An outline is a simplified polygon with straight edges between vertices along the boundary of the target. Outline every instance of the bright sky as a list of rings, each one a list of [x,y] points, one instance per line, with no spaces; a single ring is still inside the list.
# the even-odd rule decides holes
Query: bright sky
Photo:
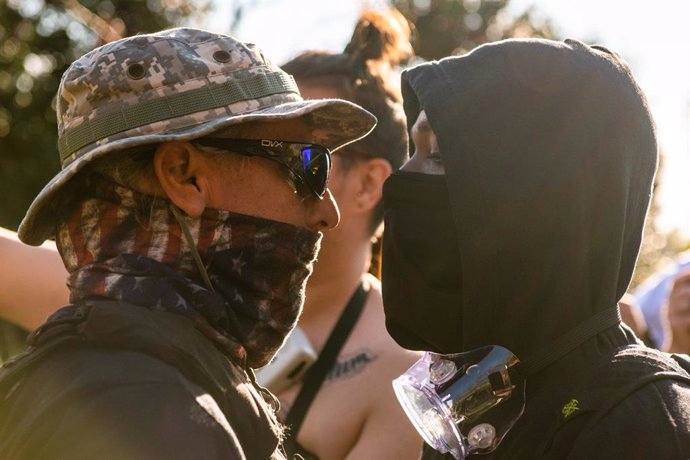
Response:
[[[601,43],[619,52],[630,64],[642,88],[646,93],[657,124],[660,146],[665,156],[660,197],[662,213],[658,222],[663,230],[678,228],[690,238],[690,61],[687,30],[690,13],[690,0],[510,0],[508,11],[516,15],[533,6],[535,14],[549,18],[562,38],[574,38],[590,43]],[[220,32],[228,32],[231,5],[239,3],[250,5],[238,29],[232,33],[243,40],[256,42],[273,61],[281,63],[303,50],[316,48],[342,51],[349,38],[356,18],[364,5],[377,6],[386,5],[386,1],[364,0],[218,0],[219,9],[207,26]]]

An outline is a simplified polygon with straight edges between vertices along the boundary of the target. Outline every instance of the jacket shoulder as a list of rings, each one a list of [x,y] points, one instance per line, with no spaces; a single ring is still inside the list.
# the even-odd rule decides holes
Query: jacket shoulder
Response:
[[[128,434],[144,433],[161,438],[155,443],[171,447],[171,455],[156,454],[155,458],[233,458],[244,450],[244,456],[236,457],[266,458],[278,450],[280,431],[273,415],[242,369],[224,355],[183,316],[113,301],[89,301],[81,314],[45,324],[34,337],[32,349],[0,372],[0,458],[43,458],[37,455],[11,456],[18,449],[37,449],[39,443],[47,444],[53,433],[62,433],[62,437],[73,441],[83,433],[90,432],[91,421],[81,417],[97,412],[100,416],[96,425],[108,430],[110,426],[123,428]],[[194,446],[199,440],[199,451],[193,454],[177,445]],[[139,456],[126,455],[122,458],[149,458],[143,450]],[[76,456],[80,458],[101,458],[101,455]],[[67,454],[60,458],[75,458]]]
[[[617,404],[594,424],[587,427],[581,432],[573,446],[569,458],[609,459],[614,458],[638,459],[661,458],[670,460],[690,458],[690,384],[664,378],[644,384]]]
[[[568,458],[608,459],[612,458],[643,459],[649,458],[682,459],[690,458],[690,376],[679,363],[669,355],[647,347],[629,346],[618,350],[609,361],[601,366],[588,386],[575,398],[570,401],[569,412],[564,410],[562,428],[556,436],[554,445],[568,446]]]
[[[104,451],[113,454],[108,458],[221,458],[221,453],[232,458],[243,458],[242,450],[233,429],[223,415],[213,398],[171,366],[144,354],[119,350],[66,349],[54,352],[48,360],[39,364],[21,381],[21,385],[1,407],[0,433],[2,458],[98,458]]]

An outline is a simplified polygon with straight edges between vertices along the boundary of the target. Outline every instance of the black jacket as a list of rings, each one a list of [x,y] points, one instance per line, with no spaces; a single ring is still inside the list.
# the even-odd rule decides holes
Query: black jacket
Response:
[[[655,128],[644,97],[623,59],[605,48],[588,46],[576,41],[509,40],[479,47],[467,55],[426,63],[403,72],[402,82],[405,108],[410,125],[423,108],[438,139],[445,170],[460,254],[462,305],[448,305],[449,318],[460,310],[461,324],[453,349],[435,351],[450,353],[501,344],[524,362],[555,345],[562,336],[603,311],[614,309],[627,288],[635,265],[657,162]],[[653,366],[637,374],[613,369],[617,348],[638,342],[629,329],[620,324],[604,329],[526,379],[527,404],[524,414],[494,453],[481,458],[533,459],[538,458],[654,458],[673,459],[690,457],[690,385],[676,380],[651,380],[630,392],[595,425],[588,425],[587,417],[576,417],[559,431],[564,406],[581,395],[596,392],[600,376],[608,376],[620,386],[633,384],[660,370]],[[633,356],[630,361],[638,365],[645,359]]]
[[[285,459],[279,447],[279,429],[273,414],[241,368],[231,362],[197,331],[189,319],[178,315],[110,301],[86,301],[82,319],[68,323],[48,323],[36,337],[33,350],[15,362],[0,375],[0,458],[5,460],[76,459]]]

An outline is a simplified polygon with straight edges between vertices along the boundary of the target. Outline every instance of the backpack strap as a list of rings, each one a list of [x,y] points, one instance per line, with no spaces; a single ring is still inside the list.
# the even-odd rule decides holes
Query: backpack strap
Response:
[[[306,415],[327,374],[333,367],[342,348],[356,324],[362,312],[368,293],[361,282],[356,289],[338,320],[316,362],[307,370],[303,385],[286,417],[285,424],[290,430],[284,442],[285,447],[289,454],[300,450],[297,440],[297,436]]]

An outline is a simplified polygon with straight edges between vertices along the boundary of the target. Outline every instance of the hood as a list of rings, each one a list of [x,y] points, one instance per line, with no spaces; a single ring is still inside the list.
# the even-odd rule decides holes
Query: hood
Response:
[[[409,126],[423,108],[437,137],[444,165],[460,253],[462,277],[462,329],[456,351],[501,344],[523,359],[602,310],[614,308],[628,287],[636,260],[657,162],[657,146],[653,122],[644,97],[629,68],[618,55],[602,47],[585,45],[578,41],[510,40],[480,46],[468,54],[423,64],[402,73],[402,87]]]

